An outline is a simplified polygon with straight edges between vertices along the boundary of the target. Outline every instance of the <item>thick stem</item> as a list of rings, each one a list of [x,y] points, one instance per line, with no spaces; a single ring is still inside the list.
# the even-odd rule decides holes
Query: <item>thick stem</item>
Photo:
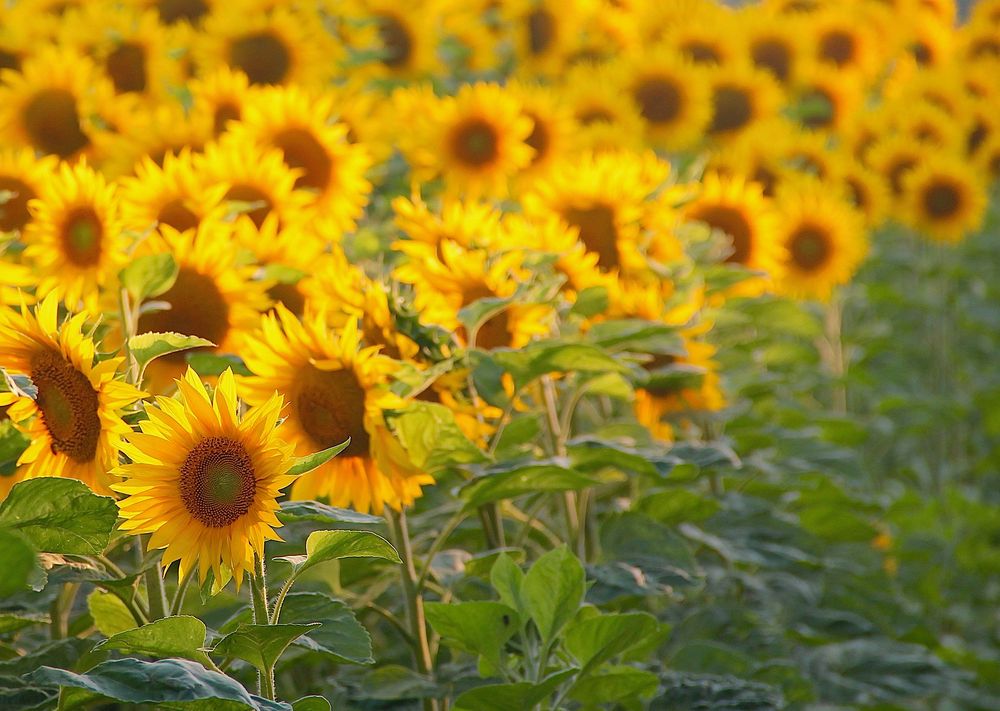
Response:
[[[254,570],[251,576],[250,584],[254,623],[258,625],[266,625],[270,624],[267,600],[266,579],[264,561],[262,557],[254,555]],[[274,673],[273,667],[269,667],[259,672],[259,688],[261,697],[271,700],[276,700]]]
[[[838,294],[834,292],[827,306],[825,316],[825,336],[828,346],[828,366],[836,381],[833,386],[832,399],[832,407],[835,412],[843,414],[847,412],[847,386],[846,382],[847,366],[842,335],[842,305]]]
[[[275,601],[273,609],[271,613],[270,622],[273,625],[278,624],[283,603],[287,595],[295,580],[295,577],[292,573],[288,578],[282,587]]]
[[[161,567],[159,563],[155,563],[153,566],[146,570],[144,574],[147,588],[147,592],[150,621],[154,621],[168,616],[168,607]]]
[[[178,615],[182,609],[186,591],[189,583],[195,572],[195,566],[191,566],[184,576],[178,580],[178,586],[176,590],[170,606],[170,616]]]
[[[73,604],[79,587],[79,583],[66,583],[53,601],[50,610],[50,626],[51,638],[55,640],[62,639],[68,636],[69,620]]]

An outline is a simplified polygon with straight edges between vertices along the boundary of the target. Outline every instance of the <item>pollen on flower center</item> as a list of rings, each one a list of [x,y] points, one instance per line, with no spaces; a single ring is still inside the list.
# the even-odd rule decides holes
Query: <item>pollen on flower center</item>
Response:
[[[256,478],[252,459],[242,443],[225,437],[207,437],[191,449],[180,468],[180,485],[181,497],[185,507],[192,516],[207,527],[218,528],[230,525],[248,512],[253,504],[256,492]]]
[[[54,453],[62,453],[77,462],[88,462],[94,459],[101,430],[98,396],[87,377],[55,351],[41,351],[32,360],[30,377],[38,391],[36,401],[43,421],[52,440],[51,448]]]
[[[298,392],[294,402],[302,428],[319,448],[326,448],[342,443],[350,437],[352,442],[344,453],[347,456],[367,456],[369,449],[369,436],[364,427],[365,391],[352,370],[321,370],[311,365],[301,371]]]

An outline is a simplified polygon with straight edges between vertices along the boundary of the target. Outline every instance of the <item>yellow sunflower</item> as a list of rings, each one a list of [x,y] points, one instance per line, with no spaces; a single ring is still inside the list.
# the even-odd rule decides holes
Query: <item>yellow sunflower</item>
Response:
[[[4,195],[6,199],[0,199],[0,233],[14,233],[23,234],[33,218],[28,206],[30,202],[39,195],[44,186],[51,180],[58,160],[53,156],[36,157],[34,151],[28,148],[16,150],[0,150],[0,194]]]
[[[38,290],[40,297],[54,291],[71,310],[81,305],[88,310],[97,310],[99,290],[114,279],[123,261],[122,224],[116,188],[82,161],[74,167],[64,163],[43,185],[38,197],[28,203],[33,219],[25,231],[25,257],[39,277]]]
[[[176,155],[171,153],[166,155],[161,166],[146,156],[136,168],[135,175],[120,180],[120,195],[124,222],[131,228],[140,232],[164,223],[180,232],[195,228],[210,215],[219,211],[226,189],[224,185],[205,187],[196,172],[191,151],[185,149]]]
[[[639,107],[626,87],[624,68],[618,65],[600,65],[580,64],[566,73],[560,90],[577,123],[577,137],[580,148],[597,151],[623,149],[640,150],[645,147],[643,118]]]
[[[808,45],[814,48],[814,59],[840,72],[854,72],[864,77],[871,77],[880,69],[883,59],[881,49],[883,43],[870,25],[861,21],[863,15],[858,8],[835,5],[830,5],[815,13],[805,25],[808,35]]]
[[[878,176],[859,162],[845,158],[834,168],[833,177],[843,188],[848,199],[855,209],[863,215],[867,227],[877,227],[882,223],[888,214],[890,198],[887,186]]]
[[[409,199],[401,196],[392,200],[392,207],[395,213],[395,223],[408,239],[395,242],[392,247],[417,258],[427,253],[434,255],[439,253],[441,243],[446,241],[455,243],[465,248],[486,248],[503,246],[500,225],[501,213],[491,204],[481,201],[444,199],[438,209],[433,210],[419,198]]]
[[[291,493],[294,499],[324,498],[334,505],[381,513],[385,505],[398,510],[413,503],[421,494],[421,486],[434,483],[431,476],[406,467],[394,457],[399,446],[385,424],[383,410],[401,407],[403,402],[386,388],[389,376],[396,367],[391,359],[377,354],[378,347],[361,348],[357,321],[349,320],[339,332],[333,331],[322,312],[300,320],[279,305],[273,313],[264,316],[260,335],[248,339],[243,351],[247,366],[255,375],[240,380],[248,402],[259,405],[268,401],[276,390],[287,398],[289,407],[283,427],[285,437],[300,456],[351,440],[350,446],[338,457],[296,480]]]
[[[219,4],[222,0],[134,0],[142,5],[156,10],[160,19],[164,24],[173,26],[180,25],[198,26],[213,8],[214,5]]]
[[[842,194],[832,186],[813,178],[806,178],[784,185],[778,194],[777,203],[782,215],[778,236],[785,248],[786,256],[782,278],[778,282],[778,288],[783,292],[799,298],[827,299],[835,287],[849,282],[867,254],[868,245],[861,217]]]
[[[515,99],[520,103],[522,111],[532,122],[532,129],[525,141],[534,151],[530,163],[522,172],[522,182],[528,182],[560,162],[575,148],[575,138],[576,124],[570,109],[561,95],[542,85],[516,82],[507,86]]]
[[[553,75],[562,68],[567,57],[572,54],[578,40],[582,24],[594,5],[587,0],[515,0],[499,5],[505,27],[512,34],[517,65],[524,68],[530,75]]]
[[[798,120],[804,126],[812,130],[839,131],[854,118],[864,101],[864,86],[858,75],[847,72],[834,72],[824,65],[818,63],[804,63],[795,85],[795,92],[799,101],[798,112]]]
[[[883,180],[888,187],[894,205],[898,205],[904,195],[904,181],[908,173],[917,167],[925,158],[929,151],[927,147],[923,146],[909,137],[897,135],[885,136],[873,145],[868,155],[868,164]]]
[[[938,241],[952,243],[957,242],[981,226],[987,205],[986,180],[974,171],[970,171],[968,164],[961,158],[944,154],[934,154],[928,156],[903,178],[903,197],[900,209],[903,220],[912,228]]]
[[[339,234],[353,230],[356,220],[362,215],[372,186],[364,176],[372,161],[364,145],[347,141],[348,126],[335,120],[338,110],[332,94],[306,91],[296,87],[273,87],[260,90],[248,101],[240,122],[231,131],[235,140],[244,139],[255,142],[263,148],[280,150],[287,168],[300,171],[293,187],[308,194],[318,218],[329,224],[329,231]]]
[[[212,128],[212,135],[218,137],[225,133],[230,123],[241,119],[248,99],[259,89],[250,86],[249,80],[243,71],[226,66],[222,66],[190,82],[189,86],[192,102],[192,114],[203,116]]]
[[[755,123],[768,120],[776,115],[783,102],[782,90],[769,73],[747,64],[734,62],[725,67],[708,70],[707,75],[711,88],[712,117],[705,131],[709,136],[717,140],[731,138],[746,130]]]
[[[745,28],[747,57],[756,68],[770,72],[774,79],[785,85],[793,81],[806,54],[808,46],[803,40],[805,31],[802,21],[794,16],[776,15],[770,13],[759,6],[747,5],[741,11],[739,21]]]
[[[281,540],[274,530],[282,525],[276,516],[280,492],[295,479],[287,473],[292,465],[291,448],[281,440],[277,424],[284,400],[275,392],[246,416],[240,417],[237,391],[231,370],[227,369],[219,378],[214,394],[211,398],[196,373],[189,369],[176,383],[181,399],[156,397],[156,406],[145,409],[148,417],[139,424],[141,432],[131,432],[121,449],[132,461],[115,469],[125,480],[111,487],[125,496],[119,503],[122,531],[151,534],[147,547],[165,550],[161,561],[165,567],[178,560],[180,579],[196,568],[203,585],[210,569],[213,573],[213,590],[221,590],[233,578],[239,589],[246,571],[253,571],[254,557],[263,558],[266,540]]]
[[[725,5],[717,4],[712,7],[706,6],[701,11],[690,14],[674,24],[667,26],[662,38],[663,43],[673,47],[686,59],[697,65],[723,67],[733,62],[744,53],[743,44],[745,36],[738,25],[734,13]]]
[[[50,294],[33,311],[22,305],[20,313],[6,309],[0,311],[0,366],[11,373],[27,375],[38,392],[34,397],[8,392],[0,393],[0,406],[7,406],[7,415],[29,438],[30,444],[17,461],[25,477],[54,476],[79,479],[98,493],[109,494],[110,470],[118,463],[118,451],[122,435],[131,431],[120,415],[121,409],[144,396],[142,392],[114,378],[123,358],[113,357],[95,362],[96,348],[94,341],[82,332],[89,315],[84,311],[61,324],[57,322],[58,300]]]
[[[402,6],[393,0],[351,0],[339,9],[346,19],[347,42],[361,52],[376,58],[359,68],[363,75],[399,79],[414,79],[440,72],[441,68],[437,55],[441,32],[442,0],[422,0]]]

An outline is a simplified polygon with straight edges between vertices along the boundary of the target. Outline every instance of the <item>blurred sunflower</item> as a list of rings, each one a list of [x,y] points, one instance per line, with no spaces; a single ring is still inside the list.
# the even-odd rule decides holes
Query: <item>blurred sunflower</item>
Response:
[[[143,231],[161,224],[167,225],[180,232],[195,228],[213,212],[218,212],[226,191],[226,185],[206,187],[195,170],[193,156],[190,150],[184,149],[178,154],[168,153],[160,166],[147,156],[136,167],[135,175],[120,180],[120,195],[124,222],[134,230]]]
[[[58,160],[52,156],[36,157],[35,152],[29,148],[15,150],[0,150],[0,195],[4,195],[6,199],[0,199],[0,233],[14,233],[23,234],[34,218],[28,206],[31,201],[39,195],[44,186],[51,180]]]
[[[961,126],[939,106],[925,102],[898,109],[893,112],[895,127],[899,132],[930,148],[950,152],[957,152],[965,147],[965,138]]]
[[[190,369],[176,383],[180,399],[156,397],[156,406],[145,409],[148,417],[140,423],[141,432],[130,433],[122,448],[131,461],[115,469],[125,480],[112,486],[125,496],[119,503],[122,531],[152,534],[147,545],[151,549],[165,549],[161,562],[166,568],[178,560],[180,579],[196,568],[203,585],[210,569],[213,573],[213,591],[219,591],[234,579],[238,590],[246,571],[253,571],[254,557],[263,558],[266,540],[282,540],[273,530],[281,525],[275,514],[281,491],[295,479],[287,474],[291,464],[291,448],[280,439],[277,423],[284,401],[276,392],[242,418],[233,374],[228,368],[221,376],[211,398],[198,376]]]
[[[322,312],[300,321],[280,305],[275,312],[264,316],[260,335],[248,339],[243,351],[248,368],[255,374],[240,380],[248,402],[257,405],[266,403],[276,390],[287,398],[290,407],[283,425],[283,435],[301,456],[351,440],[349,447],[338,457],[296,480],[290,493],[294,499],[325,499],[335,506],[354,506],[357,510],[381,513],[386,505],[397,510],[410,504],[421,495],[421,487],[433,483],[432,476],[411,470],[393,456],[398,446],[384,422],[383,410],[397,408],[404,403],[386,387],[390,373],[397,367],[391,359],[377,354],[378,347],[361,348],[357,321],[349,320],[339,332],[333,331]]]
[[[929,150],[909,137],[897,135],[888,135],[879,140],[871,149],[868,155],[868,163],[874,172],[878,173],[888,187],[892,201],[898,205],[903,196],[905,176],[924,160]]]
[[[838,131],[851,121],[862,105],[864,98],[864,86],[857,75],[846,72],[831,71],[820,63],[803,64],[794,88],[798,102],[796,113],[799,122],[808,129]]]
[[[28,375],[37,391],[34,397],[10,392],[0,392],[0,406],[7,407],[6,414],[29,438],[30,444],[18,459],[22,477],[55,476],[79,479],[98,493],[109,494],[110,469],[118,463],[118,451],[122,436],[130,432],[130,427],[121,419],[120,410],[143,396],[136,388],[115,379],[117,369],[125,359],[119,357],[105,358],[95,362],[96,346],[92,338],[83,334],[83,327],[90,316],[85,311],[60,324],[57,320],[58,300],[51,294],[32,310],[22,305],[20,313],[6,309],[0,310],[0,366],[12,373]]]
[[[397,79],[412,79],[428,76],[442,69],[436,53],[440,39],[442,13],[443,9],[441,0],[422,0],[403,6],[392,0],[350,0],[339,9],[346,19],[347,42],[358,51],[374,57],[374,61],[363,64],[359,69],[362,74]]]
[[[639,107],[625,85],[623,68],[610,65],[593,66],[588,63],[573,67],[564,77],[561,92],[577,123],[577,140],[581,148],[595,151],[624,149],[641,150],[644,146],[644,123]]]
[[[881,43],[869,24],[863,22],[864,13],[860,8],[842,5],[828,5],[819,12],[814,13],[805,27],[808,33],[808,45],[815,48],[814,59],[838,72],[852,72],[864,77],[872,77],[882,65]]]
[[[37,288],[40,297],[54,291],[70,309],[83,308],[96,312],[100,289],[116,278],[118,268],[123,264],[122,223],[116,187],[82,161],[74,166],[65,164],[45,181],[37,197],[27,204],[33,219],[24,231],[25,258],[38,276]]]
[[[595,4],[588,0],[513,0],[500,5],[501,16],[505,26],[513,36],[515,55],[519,66],[532,75],[553,75],[563,68],[566,58],[572,54],[579,38],[582,25]]]
[[[748,5],[741,10],[740,21],[744,28],[746,38],[747,58],[757,68],[771,73],[775,80],[785,85],[793,81],[806,54],[808,45],[803,41],[804,33],[803,23],[794,17],[771,14],[760,6]]]
[[[777,205],[782,215],[778,236],[785,248],[784,268],[777,287],[782,291],[798,298],[828,299],[835,286],[848,283],[866,255],[868,246],[861,217],[844,197],[829,185],[813,178],[806,178],[783,185],[777,196]]]
[[[225,133],[230,123],[241,119],[248,99],[259,89],[251,86],[246,74],[240,70],[222,66],[203,76],[192,80],[188,86],[191,96],[193,114],[202,116],[211,124],[213,136],[218,137]]]
[[[987,193],[984,179],[969,167],[963,159],[945,154],[936,154],[927,156],[903,178],[903,195],[901,210],[904,223],[940,242],[957,242],[981,226],[987,203]]]
[[[500,225],[501,213],[491,203],[475,200],[460,200],[444,199],[438,209],[433,210],[419,198],[409,199],[401,196],[392,200],[392,207],[395,213],[395,223],[408,239],[395,242],[392,247],[404,253],[419,258],[425,255],[438,255],[442,242],[452,242],[466,248],[486,248],[503,246]]]
[[[542,85],[516,82],[507,86],[514,98],[521,106],[522,111],[532,122],[532,128],[525,141],[534,151],[530,163],[522,172],[524,179],[528,182],[551,168],[566,158],[574,148],[576,125],[571,112],[561,95]]]
[[[686,15],[678,22],[668,25],[661,40],[664,44],[676,48],[679,54],[693,64],[709,67],[726,67],[744,53],[744,44],[745,35],[737,24],[733,12],[725,5],[713,3],[700,3],[698,11]]]
[[[847,197],[856,210],[861,213],[868,227],[877,227],[882,223],[888,213],[890,198],[887,186],[877,175],[860,163],[846,158],[834,169],[834,177],[844,189]]]
[[[782,90],[768,73],[743,63],[733,63],[725,67],[710,70],[707,77],[711,87],[712,117],[706,129],[707,134],[717,140],[730,138],[747,129],[756,122],[764,121],[776,115],[783,102]]]

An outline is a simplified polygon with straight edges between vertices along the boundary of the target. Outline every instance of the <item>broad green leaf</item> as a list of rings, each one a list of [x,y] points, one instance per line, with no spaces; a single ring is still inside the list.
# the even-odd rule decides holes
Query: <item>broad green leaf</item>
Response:
[[[703,672],[721,674],[733,674],[737,676],[742,676],[748,673],[753,664],[753,659],[749,656],[735,647],[711,640],[693,640],[676,649],[669,658],[669,667],[678,671]]]
[[[377,534],[366,531],[339,530],[317,531],[310,534],[306,542],[306,556],[283,556],[276,559],[286,561],[295,566],[294,575],[298,575],[318,564],[328,561],[346,558],[379,558],[395,563],[401,562],[395,550],[390,543]]]
[[[349,437],[345,442],[339,444],[312,454],[294,458],[293,462],[288,474],[294,476],[305,474],[321,466],[349,447],[351,440]]]
[[[42,686],[14,676],[0,676],[0,708],[9,709],[16,709],[20,711],[31,711],[58,708],[58,689],[50,686]]]
[[[682,711],[720,709],[736,711],[772,711],[786,707],[782,694],[778,689],[764,684],[743,680],[733,676],[720,676],[705,674],[680,673],[670,671],[661,676],[662,693],[655,704],[658,711]]]
[[[204,650],[206,635],[206,626],[201,620],[190,616],[174,616],[155,621],[136,628],[117,633],[97,645],[97,649],[115,650],[127,655],[141,655],[155,658],[174,657],[183,658],[198,662],[207,668],[211,668],[215,666]]]
[[[44,666],[26,676],[30,682],[81,689],[106,698],[130,704],[177,704],[193,702],[209,702],[196,708],[224,710],[253,709],[260,711],[288,711],[288,705],[259,698],[248,693],[242,685],[223,674],[206,669],[196,662],[180,659],[168,659],[149,662],[131,658],[102,662],[83,674]]]
[[[465,435],[458,426],[451,410],[441,404],[419,401],[411,401],[403,409],[386,412],[386,419],[414,466],[422,469],[431,470],[454,464],[464,464],[485,461],[487,457]]]
[[[135,629],[138,623],[123,602],[115,594],[99,590],[94,590],[87,597],[88,608],[98,630],[109,638],[126,631]]]
[[[286,624],[321,622],[321,626],[308,632],[294,641],[293,645],[331,657],[334,661],[356,664],[371,664],[375,661],[372,655],[371,639],[366,629],[358,622],[350,608],[342,602],[320,593],[291,593],[286,597],[280,613],[279,623]]]
[[[280,657],[291,643],[310,630],[320,626],[319,622],[305,624],[290,623],[271,625],[242,625],[235,631],[227,635],[215,645],[213,653],[218,656],[238,658],[249,663],[262,672],[273,668]]]
[[[14,532],[0,529],[0,561],[2,561],[3,573],[0,577],[0,598],[7,597],[22,591],[27,587],[37,569],[37,559],[35,551],[21,536]]]
[[[575,620],[566,630],[564,638],[564,647],[582,666],[581,677],[589,673],[601,664],[641,643],[658,630],[658,624],[654,616],[641,612],[606,614],[583,620]]]
[[[675,525],[686,522],[696,522],[706,520],[719,510],[720,504],[718,499],[700,495],[685,489],[677,488],[670,491],[657,492],[643,497],[639,503],[640,510],[647,515],[660,522],[669,525]]]
[[[84,656],[89,654],[93,646],[93,641],[74,637],[70,637],[52,642],[38,644],[34,646],[23,655],[0,661],[0,678],[21,677],[43,665],[55,666],[65,668],[73,668]]]
[[[659,322],[636,319],[604,321],[594,324],[587,334],[587,340],[602,348],[617,352],[626,350],[641,353],[654,353],[680,355],[684,355],[684,345],[676,327]]]
[[[226,369],[231,369],[234,374],[244,376],[252,376],[251,372],[239,356],[231,354],[223,354],[201,351],[196,351],[186,354],[186,361],[197,374],[206,377],[221,375]]]
[[[372,670],[363,678],[360,690],[361,698],[383,701],[394,701],[408,699],[431,698],[442,695],[442,690],[427,677],[418,673],[407,667],[391,664],[387,664]]]
[[[117,518],[117,507],[113,498],[95,495],[84,483],[74,479],[43,477],[20,482],[13,487],[8,497],[0,507],[0,528],[19,532],[32,542],[37,550],[49,553],[89,555],[101,555],[107,547]]]
[[[466,501],[466,509],[472,509],[487,503],[516,497],[524,494],[551,491],[579,490],[600,483],[600,481],[575,470],[556,464],[526,464],[518,468],[502,471],[488,471],[463,487],[459,495]]]
[[[312,521],[326,523],[377,524],[384,524],[384,518],[343,508],[334,507],[315,501],[284,501],[276,515],[285,524],[302,521]]]
[[[550,675],[537,684],[522,682],[507,684],[491,684],[477,687],[459,695],[455,702],[455,711],[511,711],[515,709],[531,709],[553,693],[558,686],[563,683],[576,672],[572,668]]]
[[[535,561],[525,576],[522,587],[522,599],[526,609],[537,627],[544,644],[548,644],[576,614],[583,600],[585,589],[585,573],[580,561],[563,545],[547,553]]]
[[[328,700],[321,696],[306,696],[292,702],[292,707],[293,711],[331,711],[331,705]]]
[[[7,419],[0,422],[0,477],[12,476],[16,470],[18,460],[31,441],[25,435],[15,428],[11,420]]]
[[[428,602],[425,606],[426,617],[431,626],[445,641],[473,654],[486,658],[494,668],[500,668],[504,645],[519,628],[520,624],[517,611],[499,602],[483,601],[471,601],[459,603],[442,603]]]
[[[50,623],[50,618],[47,614],[26,612],[0,612],[0,634],[4,634],[22,629],[34,625]],[[0,551],[0,560],[3,560],[6,568],[6,558]]]
[[[494,355],[495,360],[513,376],[515,388],[519,389],[542,375],[555,372],[594,373],[625,372],[628,368],[601,349],[588,344],[556,342],[537,342],[517,350],[499,352]]]
[[[213,347],[217,345],[203,338],[171,332],[160,333],[154,332],[148,332],[129,338],[129,348],[141,371],[150,362],[156,358],[166,355],[195,348]]]
[[[605,708],[610,704],[617,704],[633,699],[652,696],[660,683],[657,675],[649,671],[628,667],[620,667],[605,673],[594,676],[588,676],[576,682],[569,693],[569,697],[583,703],[585,708]]]
[[[175,283],[178,273],[178,266],[172,255],[167,253],[161,253],[142,256],[135,258],[123,269],[118,273],[122,285],[128,292],[132,300],[136,304],[150,297],[158,296],[168,291]]]
[[[503,604],[517,611],[522,618],[527,616],[522,598],[522,592],[524,577],[524,572],[512,557],[503,552],[497,559],[490,572],[490,581]]]
[[[601,286],[596,286],[592,287],[588,287],[580,291],[571,309],[571,313],[586,317],[591,317],[605,311],[609,304],[608,292],[606,288]]]

